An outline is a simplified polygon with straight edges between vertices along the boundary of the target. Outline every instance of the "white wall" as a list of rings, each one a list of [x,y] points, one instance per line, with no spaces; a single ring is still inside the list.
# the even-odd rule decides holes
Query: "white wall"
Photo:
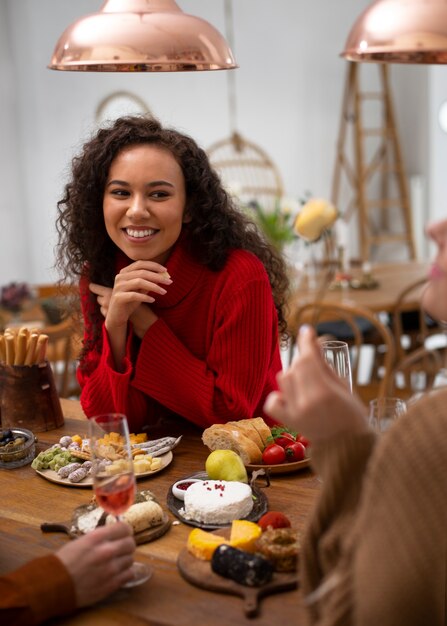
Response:
[[[205,147],[229,135],[227,72],[148,74],[118,74],[49,71],[46,67],[57,39],[67,25],[82,15],[99,10],[100,0],[0,0],[0,93],[2,109],[0,130],[0,284],[13,280],[44,282],[52,279],[53,247],[55,240],[54,224],[57,200],[61,194],[69,161],[93,127],[95,110],[101,100],[115,90],[129,90],[142,97],[161,120],[189,133]],[[287,195],[299,197],[307,190],[328,197],[330,192],[346,64],[339,56],[351,25],[362,9],[370,3],[366,0],[338,0],[335,16],[329,0],[278,0],[234,0],[235,52],[239,66],[236,76],[239,132],[266,150],[277,164],[284,180]],[[404,153],[410,174],[428,175],[427,67],[392,66],[392,83]],[[221,31],[225,32],[223,0],[177,0],[184,11],[206,18]]]

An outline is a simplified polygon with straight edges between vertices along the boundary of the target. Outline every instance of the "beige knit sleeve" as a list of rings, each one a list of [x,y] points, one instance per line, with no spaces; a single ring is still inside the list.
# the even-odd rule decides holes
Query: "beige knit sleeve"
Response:
[[[343,496],[339,472],[349,464],[347,457],[339,459],[335,453],[331,461],[324,459],[325,475],[321,499],[309,528],[308,539],[301,560],[304,593],[314,601],[309,607],[310,623],[319,625],[390,626],[440,626],[446,624],[447,489],[447,390],[419,402],[380,439],[369,459],[362,484],[355,478],[346,485],[349,495]],[[356,458],[352,440],[344,442],[345,456],[351,458],[353,474],[359,469],[360,452]],[[334,477],[329,475],[333,467]]]

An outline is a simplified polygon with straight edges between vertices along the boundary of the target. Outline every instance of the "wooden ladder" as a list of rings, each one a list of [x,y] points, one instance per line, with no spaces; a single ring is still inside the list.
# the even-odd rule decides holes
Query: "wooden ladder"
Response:
[[[348,65],[332,187],[332,202],[341,210],[346,223],[357,213],[360,252],[361,260],[366,261],[376,258],[379,246],[383,244],[402,244],[406,247],[409,259],[416,259],[411,210],[408,188],[398,135],[390,90],[388,64],[377,64],[380,75],[381,90],[374,92],[361,92],[358,73],[360,64],[350,61]],[[380,120],[376,127],[364,128],[363,121],[364,106],[375,101],[381,106]],[[346,182],[350,188],[351,198],[343,208],[341,204],[342,184]],[[347,151],[348,134],[353,138],[353,155],[349,158]],[[394,230],[397,223],[400,230]]]

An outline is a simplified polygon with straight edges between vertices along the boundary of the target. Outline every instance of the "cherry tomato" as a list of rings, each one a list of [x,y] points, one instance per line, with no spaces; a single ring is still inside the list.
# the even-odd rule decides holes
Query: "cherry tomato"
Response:
[[[274,465],[279,464],[285,461],[286,457],[286,453],[284,448],[282,448],[279,444],[274,443],[267,446],[264,450],[262,455],[262,459],[264,463],[270,465]]]
[[[310,442],[307,438],[302,435],[300,435],[297,440],[299,442],[303,444],[306,448],[309,446],[310,446]]]
[[[295,442],[295,438],[292,434],[284,432],[280,435],[274,439],[274,443],[284,448],[294,442]]]
[[[294,442],[285,448],[286,460],[288,462],[302,461],[305,457],[305,451],[306,451],[305,447],[302,443],[298,442]]]

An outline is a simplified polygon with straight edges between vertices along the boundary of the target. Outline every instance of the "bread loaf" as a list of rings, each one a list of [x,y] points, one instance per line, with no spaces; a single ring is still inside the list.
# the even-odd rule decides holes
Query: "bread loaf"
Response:
[[[256,417],[248,420],[252,426],[258,433],[263,445],[262,450],[270,443],[272,442],[267,440],[272,436],[270,428],[266,423],[262,417]]]
[[[230,449],[240,455],[245,465],[250,464],[257,464],[261,462],[262,458],[262,453],[268,443],[267,439],[272,436],[269,426],[264,422],[262,417],[227,422],[226,424],[215,424],[206,429],[202,436],[203,443],[211,450],[222,449]]]
[[[202,437],[203,442],[210,450],[227,449],[233,450],[241,457],[244,464],[259,463],[262,459],[262,454],[257,445],[240,431],[228,424],[220,424],[209,428],[204,431]]]
[[[258,431],[251,422],[254,420],[249,420],[233,421],[229,423],[232,427],[238,430],[247,437],[252,440],[261,451],[261,453],[265,446],[261,437]]]

